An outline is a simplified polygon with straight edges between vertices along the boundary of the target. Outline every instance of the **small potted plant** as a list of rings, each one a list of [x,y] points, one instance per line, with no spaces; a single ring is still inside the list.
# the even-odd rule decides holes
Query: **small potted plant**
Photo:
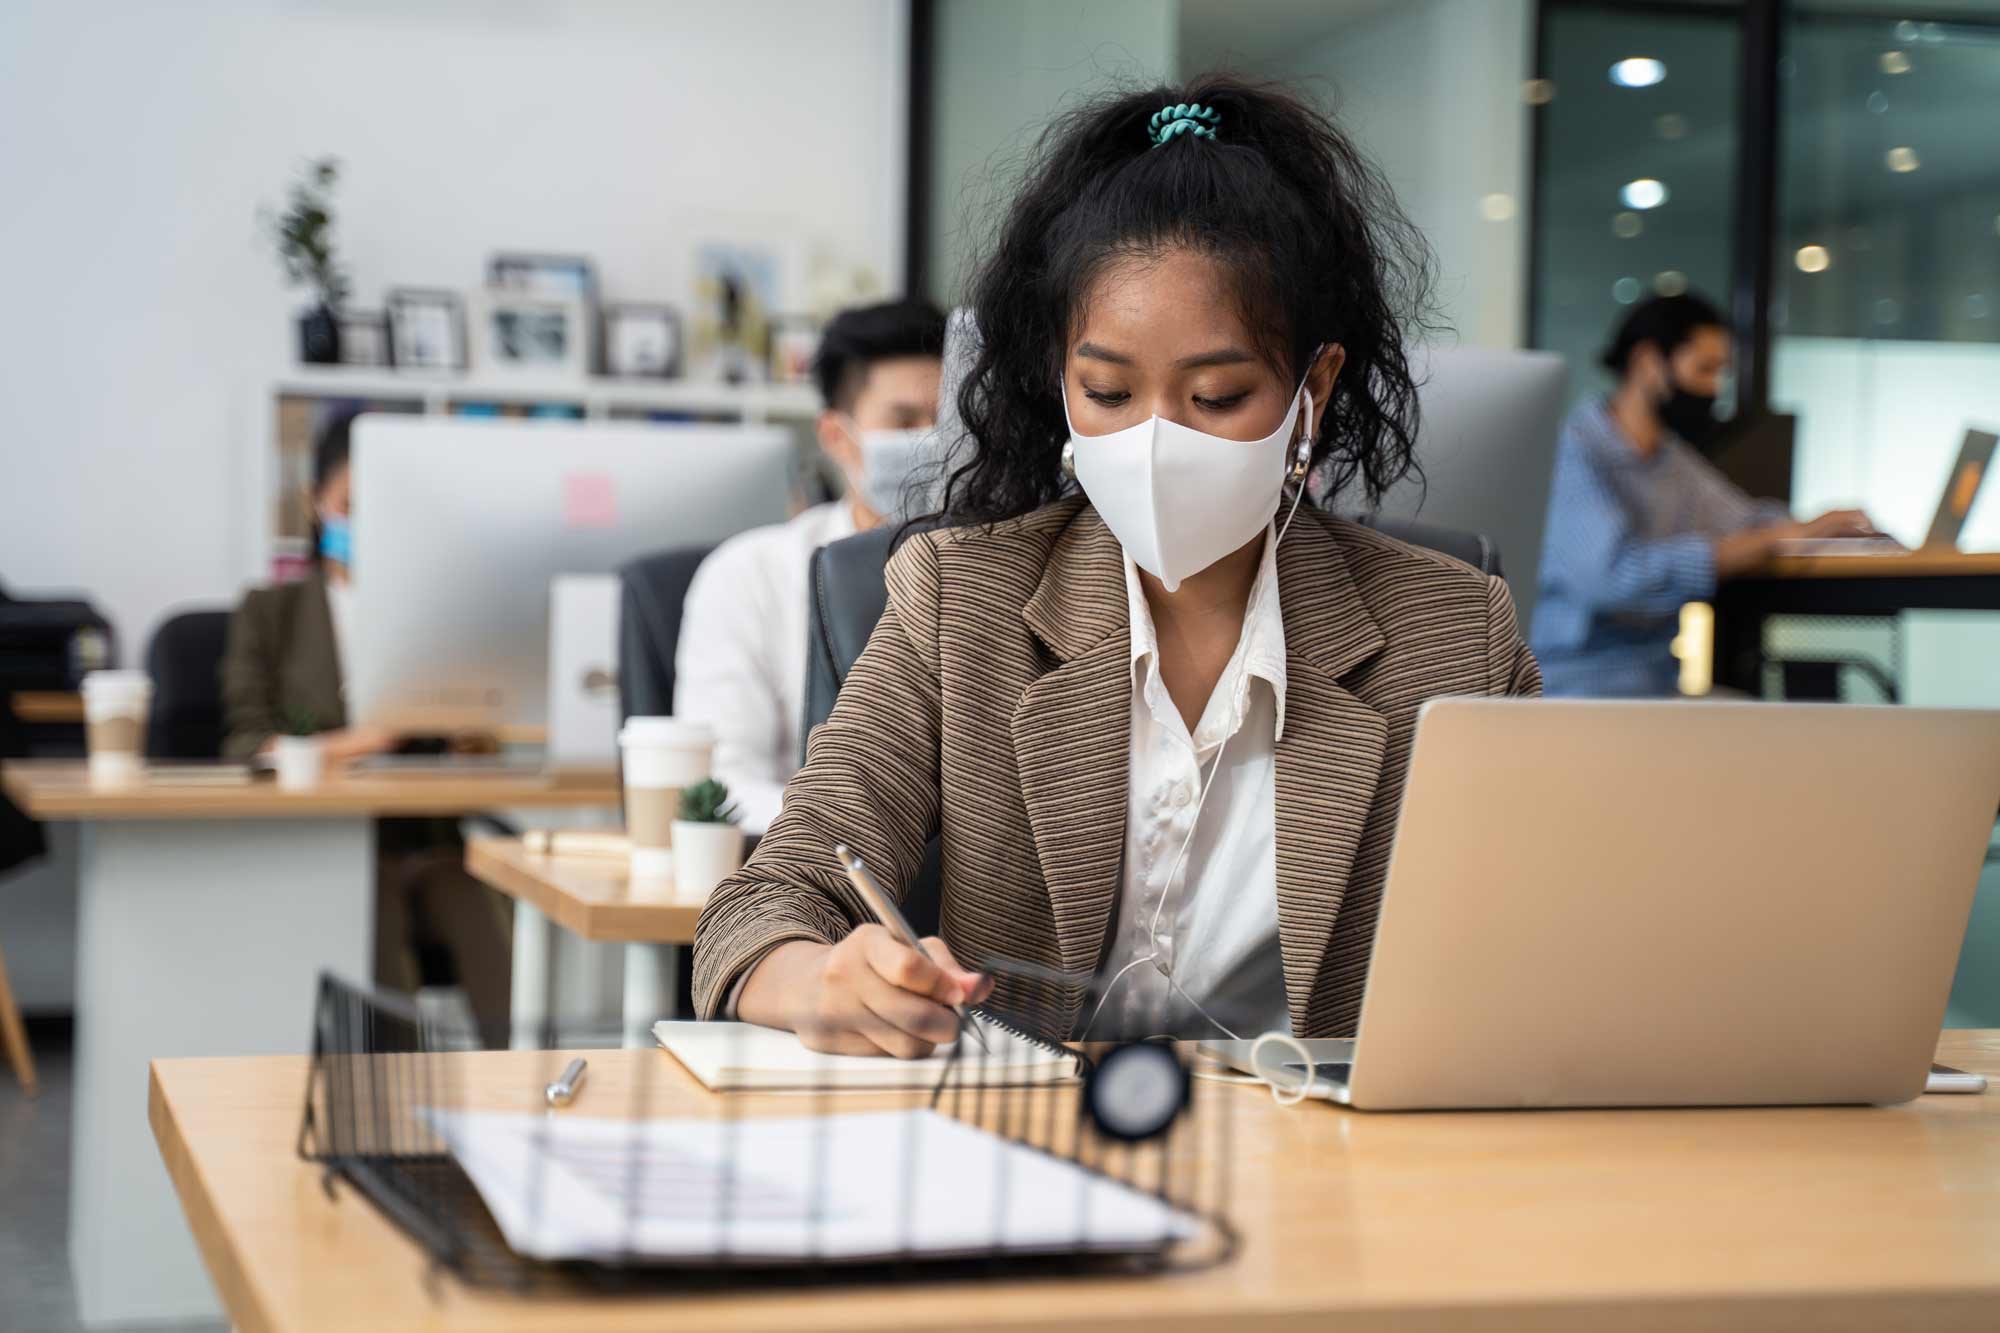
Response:
[[[334,257],[332,237],[332,193],[338,178],[339,162],[329,156],[308,163],[302,177],[293,183],[285,210],[265,219],[288,279],[293,285],[309,285],[317,296],[314,304],[299,316],[300,360],[309,364],[332,364],[340,361],[338,313],[348,293],[348,279]]]
[[[323,776],[325,752],[316,718],[305,709],[286,710],[282,718],[282,730],[274,742],[274,756],[278,786],[285,790],[309,790],[318,786]]]
[[[704,898],[725,878],[741,867],[744,857],[744,835],[735,806],[729,801],[727,786],[709,777],[682,790],[678,817],[671,823],[676,897]]]

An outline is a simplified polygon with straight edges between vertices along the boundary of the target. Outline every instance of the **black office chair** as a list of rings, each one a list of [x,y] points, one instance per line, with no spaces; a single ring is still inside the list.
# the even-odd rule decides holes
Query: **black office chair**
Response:
[[[144,752],[149,758],[176,760],[216,759],[221,755],[225,729],[221,674],[231,613],[227,610],[195,610],[176,613],[159,626],[148,645],[145,664],[154,686]]]
[[[841,686],[887,605],[884,567],[899,526],[887,524],[819,548],[811,559],[809,577],[808,660],[802,744],[829,715]],[[915,879],[906,887],[901,905],[908,920],[921,936],[937,935],[941,919],[941,845],[933,837]]]
[[[1353,521],[1404,542],[1448,555],[1492,576],[1504,576],[1500,553],[1494,544],[1482,534],[1440,527],[1407,520],[1385,518],[1379,515],[1353,515]]]
[[[713,548],[704,546],[670,549],[633,560],[620,569],[621,601],[619,640],[618,684],[621,713],[623,717],[671,715],[674,711],[675,661],[686,594],[698,568]]]

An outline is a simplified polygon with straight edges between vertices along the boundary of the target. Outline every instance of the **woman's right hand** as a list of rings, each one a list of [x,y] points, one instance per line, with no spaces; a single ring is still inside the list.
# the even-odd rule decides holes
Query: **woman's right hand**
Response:
[[[987,977],[960,968],[941,939],[924,939],[925,958],[882,925],[871,923],[859,926],[836,946],[794,940],[774,948],[750,973],[738,998],[737,1016],[745,1021],[792,1030],[809,1049],[836,1054],[889,1055],[912,1060],[930,1055],[936,1046],[954,1039],[960,1022],[951,1005],[976,1002],[991,988]]]

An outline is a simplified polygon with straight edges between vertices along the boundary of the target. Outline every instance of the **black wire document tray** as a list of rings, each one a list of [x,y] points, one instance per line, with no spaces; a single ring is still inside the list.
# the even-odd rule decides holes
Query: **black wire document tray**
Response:
[[[362,1193],[426,1250],[437,1266],[472,1284],[574,1290],[579,1286],[712,1289],[751,1280],[750,1269],[775,1282],[850,1281],[995,1271],[1138,1271],[1208,1265],[1234,1252],[1228,1220],[1228,1091],[1191,1079],[1180,1052],[1164,1044],[1114,1045],[1078,1062],[1079,1076],[1036,1087],[1014,1082],[974,1040],[956,1042],[931,1087],[889,1092],[840,1091],[829,1078],[797,1092],[704,1092],[664,1050],[620,1053],[618,1060],[660,1063],[583,1090],[566,1110],[540,1109],[520,1089],[503,1099],[474,1070],[532,1064],[543,1082],[556,1078],[567,1056],[467,1051],[467,1035],[426,1017],[400,997],[371,994],[324,975],[317,993],[313,1062],[299,1144],[301,1154]]]

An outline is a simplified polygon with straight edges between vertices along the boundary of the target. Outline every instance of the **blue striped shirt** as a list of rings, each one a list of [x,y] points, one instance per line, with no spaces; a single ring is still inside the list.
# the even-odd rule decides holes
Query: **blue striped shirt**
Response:
[[[1669,434],[1650,458],[1640,456],[1617,423],[1604,399],[1579,404],[1565,424],[1557,450],[1539,577],[1539,596],[1529,635],[1549,695],[1645,696],[1674,694],[1679,669],[1670,649],[1682,604],[1712,597],[1716,582],[1712,545],[1716,538],[1790,517],[1783,504],[1752,499],[1685,442]]]

